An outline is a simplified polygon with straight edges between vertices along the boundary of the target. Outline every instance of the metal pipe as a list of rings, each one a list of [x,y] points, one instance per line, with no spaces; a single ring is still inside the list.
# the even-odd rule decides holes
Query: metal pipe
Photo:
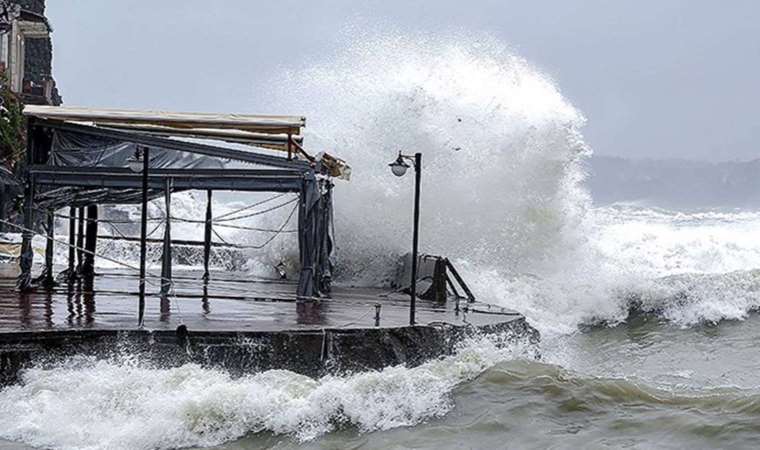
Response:
[[[84,231],[85,207],[78,207],[77,232],[76,243],[77,251],[77,272],[81,271],[84,260],[84,254],[83,250],[84,246]]]
[[[414,166],[415,170],[415,190],[414,209],[413,240],[411,285],[410,292],[411,296],[410,311],[410,326],[415,325],[416,303],[416,289],[418,258],[419,224],[419,211],[421,178],[422,162],[422,153],[415,153],[415,162]]]
[[[94,254],[97,248],[98,218],[98,205],[87,205],[87,214],[84,251],[84,262],[82,268],[82,273],[86,279],[94,275],[95,256]]]
[[[53,271],[53,263],[54,243],[53,245],[55,221],[54,211],[49,209],[46,213],[46,229],[47,227],[46,234],[45,267],[45,275],[43,281],[44,285],[49,288],[53,287],[55,283]]]
[[[212,221],[212,191],[207,189],[207,204],[205,220],[204,237],[204,271],[203,280],[207,283],[210,277],[209,272],[209,264],[211,247]]]
[[[35,163],[35,151],[36,147],[35,136],[35,118],[29,118],[27,122],[27,146],[26,150],[24,171],[26,180],[25,186],[23,218],[25,228],[22,234],[22,244],[19,259],[19,263],[20,273],[17,280],[17,288],[22,292],[28,291],[31,287],[32,277],[32,270],[34,254],[32,246],[32,242],[34,222],[34,203],[35,181],[34,176],[30,171],[30,167]]]
[[[161,291],[162,297],[166,297],[171,289],[172,267],[171,231],[171,179],[166,179],[165,182],[164,194],[165,198],[165,209],[166,213],[162,255]]]
[[[469,288],[451,262],[446,258],[446,264],[448,269],[462,288],[464,291],[470,303],[475,301],[475,297]]]
[[[140,263],[139,280],[139,297],[138,320],[138,326],[142,327],[144,323],[145,297],[145,292],[146,252],[147,224],[147,214],[149,166],[149,147],[142,147],[143,164],[142,177],[142,200],[141,223]]]
[[[69,238],[68,261],[68,280],[70,281],[74,279],[75,273],[75,263],[76,253],[75,249],[76,245],[76,208],[70,206],[69,211]]]

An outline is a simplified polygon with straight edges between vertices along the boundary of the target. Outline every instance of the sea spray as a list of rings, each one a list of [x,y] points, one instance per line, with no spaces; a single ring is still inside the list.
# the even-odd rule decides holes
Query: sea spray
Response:
[[[682,325],[742,317],[760,305],[754,274],[740,273],[710,279],[693,277],[688,291],[680,290],[672,280],[659,280],[672,274],[717,274],[760,267],[760,248],[751,237],[760,222],[756,214],[677,214],[652,212],[662,223],[647,225],[647,213],[594,207],[584,186],[586,158],[592,153],[581,135],[585,120],[547,76],[494,38],[478,35],[385,34],[350,36],[350,42],[334,55],[328,55],[275,81],[276,89],[269,104],[310,117],[305,141],[313,148],[330,151],[348,160],[354,168],[352,182],[336,186],[337,273],[341,282],[378,285],[387,282],[396,258],[410,248],[412,180],[395,178],[386,167],[397,151],[423,153],[421,251],[448,256],[459,266],[479,300],[510,307],[526,315],[543,334],[574,333],[581,324],[602,322],[613,325],[626,320],[632,307],[637,305]],[[678,302],[676,292],[692,299]]]
[[[32,368],[24,372],[21,383],[0,391],[0,437],[24,442],[35,446],[60,449],[150,449],[216,445],[253,433],[265,431],[288,435],[299,440],[309,440],[342,426],[355,427],[362,431],[384,430],[411,425],[445,414],[452,407],[451,392],[459,384],[473,378],[495,364],[516,358],[533,358],[536,350],[532,344],[518,342],[508,346],[497,339],[479,338],[463,343],[456,355],[426,363],[414,368],[396,367],[344,376],[327,376],[316,380],[290,372],[275,370],[234,378],[226,372],[192,365],[166,369],[149,366],[141,359],[129,355],[103,360],[85,357],[70,358],[55,367]]]

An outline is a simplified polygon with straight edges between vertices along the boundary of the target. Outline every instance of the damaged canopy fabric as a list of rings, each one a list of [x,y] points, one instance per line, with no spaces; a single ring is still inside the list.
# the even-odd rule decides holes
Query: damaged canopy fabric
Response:
[[[191,141],[153,137],[146,134],[55,122],[41,118],[30,125],[27,165],[27,191],[25,195],[25,227],[32,228],[35,210],[46,209],[50,211],[65,207],[131,203],[139,202],[142,194],[141,183],[142,175],[128,170],[139,148],[147,148],[149,155],[149,199],[165,195],[165,186],[172,186],[172,192],[190,189],[214,190],[294,192],[299,194],[299,238],[301,273],[297,293],[297,298],[314,298],[329,292],[332,269],[332,184],[328,175],[320,172],[322,167],[306,161],[203,144]],[[25,233],[21,262],[22,273],[19,278],[19,288],[26,289],[31,285],[31,237]],[[229,161],[248,163],[253,169],[225,169]]]

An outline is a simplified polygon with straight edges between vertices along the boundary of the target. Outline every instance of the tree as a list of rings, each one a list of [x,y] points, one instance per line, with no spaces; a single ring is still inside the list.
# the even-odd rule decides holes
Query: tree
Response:
[[[10,90],[5,71],[0,69],[0,159],[9,169],[14,170],[17,163],[23,159],[25,152],[26,144],[25,121],[23,115],[23,104],[18,96]]]

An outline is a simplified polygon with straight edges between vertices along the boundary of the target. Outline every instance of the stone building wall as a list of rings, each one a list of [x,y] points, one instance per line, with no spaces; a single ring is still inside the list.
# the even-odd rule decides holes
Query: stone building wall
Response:
[[[50,35],[52,30],[48,21],[44,15],[45,11],[45,0],[1,0],[20,6],[20,13],[16,19],[19,23],[30,24],[35,31],[23,37],[23,77],[17,77],[21,82],[14,90],[20,91],[23,101],[30,104],[46,104],[59,105],[63,102],[58,91],[52,74],[53,70],[53,47]]]
[[[45,9],[45,0],[13,0],[13,2],[20,5],[23,9],[39,15],[44,15]]]

